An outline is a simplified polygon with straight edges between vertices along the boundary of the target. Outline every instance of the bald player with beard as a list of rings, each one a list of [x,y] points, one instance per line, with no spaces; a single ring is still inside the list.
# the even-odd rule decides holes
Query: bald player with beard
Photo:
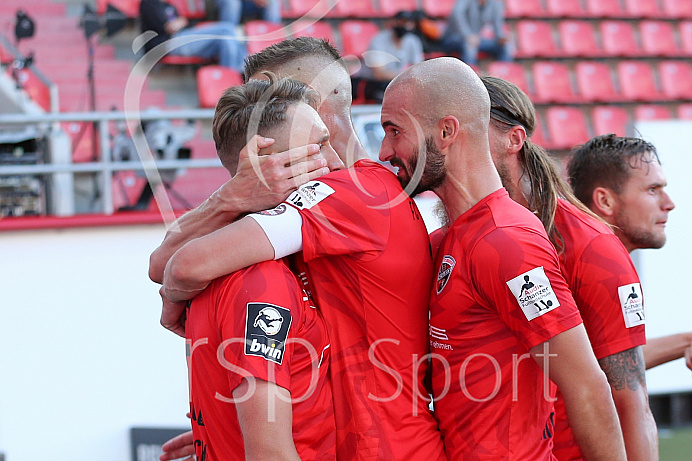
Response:
[[[434,356],[432,378],[435,408],[449,460],[463,457],[546,460],[553,459],[551,437],[554,388],[547,382],[547,376],[561,388],[575,435],[586,459],[625,460],[625,448],[608,385],[590,348],[577,308],[559,269],[559,258],[539,220],[529,211],[512,200],[503,188],[491,157],[488,139],[490,101],[483,85],[471,68],[453,58],[441,58],[414,65],[393,80],[385,93],[381,119],[385,134],[379,158],[399,167],[398,176],[404,186],[417,181],[416,191],[433,190],[442,200],[451,224],[442,242],[435,263],[437,281],[430,297],[430,340]]]

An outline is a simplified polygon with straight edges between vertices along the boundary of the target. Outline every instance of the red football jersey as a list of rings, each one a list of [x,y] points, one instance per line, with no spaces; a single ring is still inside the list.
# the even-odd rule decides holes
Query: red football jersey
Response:
[[[414,201],[404,194],[394,174],[384,167],[370,160],[360,160],[351,168],[331,173],[301,187],[285,201],[297,208],[302,216],[303,253],[316,299],[328,324],[332,346],[330,372],[332,380],[337,430],[337,457],[346,460],[444,460],[444,452],[436,422],[428,409],[429,398],[422,385],[428,365],[424,357],[427,353],[428,300],[432,274],[432,262],[426,229]]]
[[[578,307],[596,357],[600,359],[646,343],[642,292],[637,272],[627,251],[619,239],[608,227],[582,212],[564,200],[559,200],[554,224],[565,242],[560,257],[560,266]],[[564,402],[558,392],[553,453],[560,461],[582,459],[566,417]]]
[[[486,197],[457,219],[446,233],[436,257],[437,281],[431,296],[430,340],[433,356],[432,379],[436,413],[449,459],[552,460],[552,421],[554,386],[529,354],[531,348],[581,323],[577,308],[559,269],[558,257],[539,220],[525,208],[511,200],[503,188]]]
[[[244,377],[253,377],[274,383],[290,391],[293,402],[293,436],[296,449],[302,459],[335,460],[335,425],[328,369],[330,358],[330,345],[326,324],[301,288],[297,280],[283,260],[261,263],[214,281],[191,302],[186,323],[187,347],[192,423],[197,459],[203,461],[245,460],[243,439],[231,394]]]

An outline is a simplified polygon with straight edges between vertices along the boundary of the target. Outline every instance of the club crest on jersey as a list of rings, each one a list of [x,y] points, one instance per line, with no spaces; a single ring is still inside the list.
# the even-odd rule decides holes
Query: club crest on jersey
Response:
[[[436,290],[437,294],[440,294],[445,287],[448,282],[451,275],[452,271],[456,264],[455,259],[449,255],[445,255],[440,266],[437,277]]]
[[[512,279],[506,282],[528,320],[530,321],[560,306],[559,302],[546,275],[543,267],[539,266]]]
[[[643,304],[643,298],[640,283],[634,283],[618,287],[618,293],[626,327],[629,328],[645,324],[645,318]]]
[[[279,306],[265,303],[247,303],[247,309],[245,343],[245,355],[262,356],[265,360],[272,361],[278,364],[282,364],[285,346],[292,320],[290,310]]]
[[[309,209],[323,200],[327,197],[335,192],[333,189],[324,183],[319,181],[310,181],[300,187],[290,195],[287,201],[299,209]]]
[[[277,216],[282,214],[285,213],[286,209],[286,205],[284,204],[279,204],[278,206],[274,208],[274,209],[261,211],[256,214],[258,214],[268,216]]]

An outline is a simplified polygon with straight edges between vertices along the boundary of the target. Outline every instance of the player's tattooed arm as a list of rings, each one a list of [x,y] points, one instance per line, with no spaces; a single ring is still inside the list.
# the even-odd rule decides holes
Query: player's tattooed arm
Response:
[[[614,390],[621,390],[628,389],[636,392],[641,387],[646,387],[645,380],[645,366],[644,359],[641,347],[638,346],[633,348],[608,356],[599,360],[599,363],[605,374],[611,386]]]
[[[629,461],[643,461],[658,460],[658,444],[656,424],[649,408],[648,397],[645,378],[645,366],[644,357],[641,345],[600,359],[599,363],[604,372],[611,387],[612,397],[618,412],[626,449]]]

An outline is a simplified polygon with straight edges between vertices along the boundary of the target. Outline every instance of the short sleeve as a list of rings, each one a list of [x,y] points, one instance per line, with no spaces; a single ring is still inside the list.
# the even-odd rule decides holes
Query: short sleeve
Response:
[[[282,262],[271,261],[256,265],[242,271],[241,277],[236,279],[233,283],[225,283],[218,292],[217,311],[217,320],[225,362],[223,364],[228,371],[230,388],[235,389],[244,377],[253,377],[274,383],[290,391],[291,356],[293,351],[290,340],[302,321],[302,299],[300,290],[294,276]]]
[[[540,344],[562,332],[579,325],[582,321],[566,282],[559,270],[557,254],[547,238],[529,229],[514,227],[516,228],[498,228],[486,235],[473,249],[471,259],[471,272],[477,291],[487,304],[494,307],[506,325],[512,330],[519,341],[528,349]]]
[[[629,255],[614,234],[602,234],[592,240],[582,253],[575,267],[571,283],[574,297],[579,309],[596,357],[600,359],[646,343],[645,328],[643,322],[643,303],[639,278]],[[633,287],[637,297],[629,296]]]
[[[373,169],[353,168],[332,173],[316,181],[312,181],[302,186],[285,201],[299,210],[302,216],[303,254],[306,262],[319,257],[339,255],[352,255],[362,258],[375,258],[385,249],[390,230],[390,199],[387,188],[377,174],[392,174],[381,166],[381,172]]]

